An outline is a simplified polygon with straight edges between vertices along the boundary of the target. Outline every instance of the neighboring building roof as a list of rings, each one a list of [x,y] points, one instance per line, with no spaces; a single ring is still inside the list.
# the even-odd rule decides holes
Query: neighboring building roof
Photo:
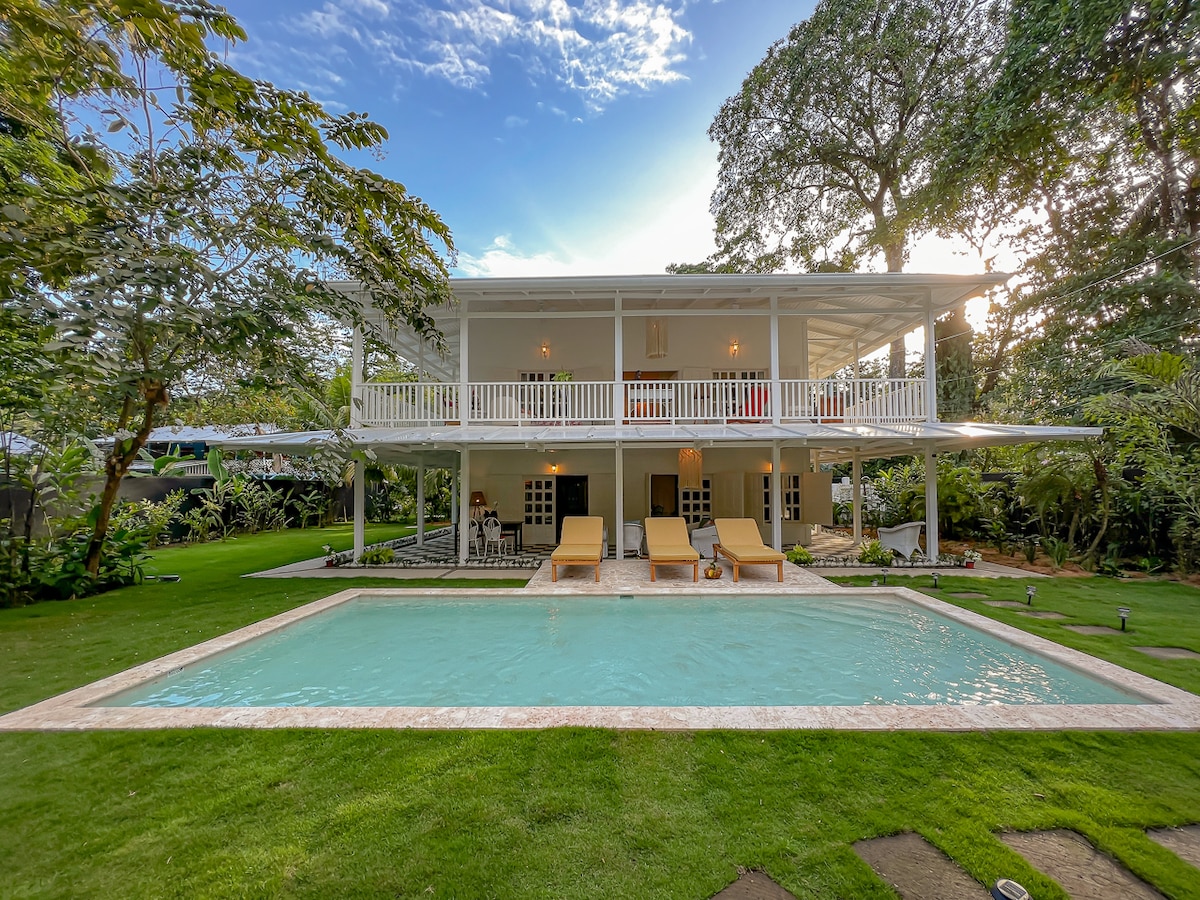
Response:
[[[838,458],[857,452],[867,458],[917,454],[929,450],[944,452],[981,447],[1061,440],[1080,440],[1101,437],[1104,429],[1061,426],[1014,425],[970,423],[912,423],[895,425],[802,423],[781,425],[759,424],[720,425],[710,424],[636,426],[632,425],[537,426],[454,426],[350,429],[340,437],[329,431],[293,433],[236,438],[218,442],[222,448],[298,455],[349,444],[356,448],[369,448],[382,462],[415,462],[417,457],[432,465],[456,465],[458,450],[485,446],[490,449],[579,449],[621,445],[629,448],[695,446],[768,446],[776,442],[783,448],[804,447],[823,450]]]
[[[44,447],[39,442],[15,432],[7,431],[0,434],[0,447],[4,447],[11,456],[27,456],[41,451]]]
[[[223,426],[193,426],[179,425],[165,426],[153,429],[147,439],[148,443],[193,443],[202,442],[212,444],[228,438],[276,433],[281,430],[274,424],[258,423],[243,424]]]

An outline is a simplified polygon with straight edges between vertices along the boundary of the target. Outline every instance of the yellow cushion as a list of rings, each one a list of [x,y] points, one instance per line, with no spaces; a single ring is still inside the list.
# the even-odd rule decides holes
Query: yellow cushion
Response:
[[[716,518],[713,522],[717,529],[719,543],[726,547],[747,547],[752,546],[765,547],[757,523],[753,518]]]
[[[603,545],[603,518],[599,516],[567,516],[563,518],[560,539],[560,545],[585,545],[590,544]]]
[[[551,559],[579,559],[600,560],[602,553],[602,544],[561,544],[552,553]]]
[[[773,563],[787,559],[785,554],[768,547],[760,545],[751,547],[747,546],[729,546],[721,544],[723,551],[730,556],[737,559],[738,563],[767,562]]]
[[[669,558],[674,559],[699,559],[699,552],[689,544],[677,545],[673,544],[667,545],[660,545],[656,544],[650,550],[650,557],[653,559]]]

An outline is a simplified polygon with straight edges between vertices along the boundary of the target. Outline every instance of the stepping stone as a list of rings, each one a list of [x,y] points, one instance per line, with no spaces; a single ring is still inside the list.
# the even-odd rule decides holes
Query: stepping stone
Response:
[[[986,599],[989,595],[977,592],[952,592],[950,596],[961,599]]]
[[[1200,870],[1200,825],[1191,825],[1178,828],[1170,828],[1154,829],[1147,832],[1148,837],[1167,849],[1173,852],[1183,860]]]
[[[1107,626],[1091,625],[1064,625],[1063,627],[1076,633],[1090,635],[1114,635],[1123,633],[1119,629],[1115,629]]]
[[[1029,606],[1027,604],[1015,601],[1001,601],[987,600],[984,604],[994,607],[1016,609],[1025,609]],[[981,595],[971,595],[974,596],[983,596]]]
[[[1073,900],[1111,900],[1118,897],[1124,900],[1163,900],[1163,896],[1111,858],[1095,849],[1085,838],[1074,832],[1060,829],[1046,832],[1004,833],[998,835],[1003,842],[1022,856],[1032,865],[1056,881]]]
[[[1020,614],[1032,617],[1046,619],[1063,619],[1068,618],[1063,614],[1052,611],[1030,610],[1026,610]]]
[[[1160,659],[1168,660],[1173,659],[1185,659],[1200,658],[1200,654],[1184,648],[1170,647],[1135,647],[1134,649],[1151,656]]]
[[[741,874],[737,880],[713,896],[710,900],[796,900],[795,896],[784,889],[763,873],[754,871],[746,871]]]
[[[854,843],[854,851],[904,900],[990,900],[990,893],[985,887],[969,876],[938,849],[916,834],[905,833]]]

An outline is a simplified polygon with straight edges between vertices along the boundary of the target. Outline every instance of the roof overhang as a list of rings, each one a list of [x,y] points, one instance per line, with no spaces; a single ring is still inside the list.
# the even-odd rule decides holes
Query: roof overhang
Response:
[[[807,320],[810,365],[819,378],[853,362],[855,346],[862,357],[925,324],[927,314],[939,315],[1008,281],[1008,274],[956,275],[908,273],[825,273],[819,274],[578,276],[551,278],[456,278],[449,280],[455,303],[430,310],[447,343],[448,355],[440,358],[427,343],[409,329],[387,329],[380,314],[370,312],[398,354],[443,380],[456,380],[462,319],[563,316],[586,317],[639,316],[675,315],[800,316]],[[370,298],[357,283],[343,282],[336,286],[369,307]]]
[[[768,447],[778,443],[781,448],[811,448],[840,459],[857,453],[863,459],[1050,441],[1086,440],[1102,436],[1102,428],[1019,425],[967,422],[963,423],[859,424],[747,424],[543,426],[458,426],[352,429],[337,435],[331,432],[306,432],[232,438],[218,443],[224,449],[302,455],[323,451],[366,451],[384,463],[455,466],[462,449],[517,450],[545,450],[674,447]]]

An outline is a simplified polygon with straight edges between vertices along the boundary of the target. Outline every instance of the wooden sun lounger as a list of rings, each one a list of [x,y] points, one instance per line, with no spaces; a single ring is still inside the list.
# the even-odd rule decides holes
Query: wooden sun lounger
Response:
[[[718,542],[714,547],[714,552],[728,558],[733,566],[734,583],[739,580],[739,570],[742,565],[777,565],[778,581],[783,583],[783,564],[786,560],[786,555],[762,543],[757,523],[752,518],[718,518],[713,521],[718,531]]]
[[[593,566],[595,570],[595,582],[600,583],[600,562],[604,551],[603,530],[603,518],[598,516],[565,516],[562,521],[560,543],[552,553],[551,557],[552,571],[552,582],[557,582],[557,567],[570,565]]]
[[[693,582],[698,581],[699,553],[690,543],[685,520],[681,517],[653,517],[645,519],[645,536],[650,566],[651,582],[656,581],[656,565],[691,565],[693,569]]]

